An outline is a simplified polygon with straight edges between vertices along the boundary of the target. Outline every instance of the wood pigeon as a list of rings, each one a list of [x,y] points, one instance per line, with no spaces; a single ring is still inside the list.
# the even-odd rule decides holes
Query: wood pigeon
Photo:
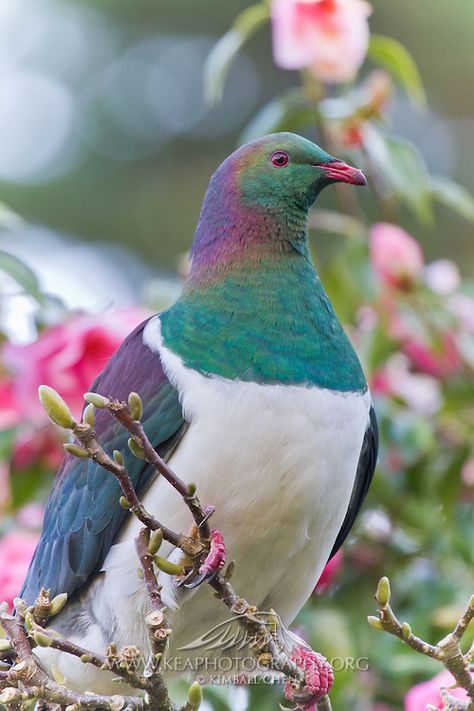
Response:
[[[276,133],[253,141],[231,154],[214,173],[205,197],[192,248],[192,266],[179,299],[171,307],[141,324],[129,335],[90,389],[111,398],[126,399],[131,390],[139,393],[144,403],[143,425],[154,447],[184,481],[195,482],[201,503],[216,506],[212,524],[224,533],[230,559],[236,560],[233,589],[261,610],[276,610],[285,626],[291,623],[311,593],[325,565],[347,537],[371,483],[377,455],[377,424],[363,370],[315,270],[308,248],[307,214],[322,189],[333,182],[366,185],[363,173],[338,160],[308,140],[290,133]],[[41,587],[69,594],[68,604],[52,624],[59,632],[90,650],[104,652],[110,642],[150,649],[143,617],[148,605],[133,543],[140,524],[118,504],[121,492],[115,478],[89,460],[65,456],[46,507],[43,532],[20,596],[32,605]],[[205,585],[192,592],[177,587],[173,578],[160,571],[159,580],[173,628],[169,653],[171,672],[196,671],[197,657],[206,673],[219,668],[219,659],[228,654],[209,632],[225,623],[230,614]],[[107,451],[120,450],[145,507],[167,526],[187,534],[193,521],[177,493],[144,462],[127,453],[127,433],[103,410],[96,415],[97,437]],[[40,649],[44,663],[62,674],[70,688],[107,693],[122,693],[108,674],[52,649]],[[181,553],[164,544],[159,553],[177,561]],[[238,673],[243,653],[234,646],[232,653]]]

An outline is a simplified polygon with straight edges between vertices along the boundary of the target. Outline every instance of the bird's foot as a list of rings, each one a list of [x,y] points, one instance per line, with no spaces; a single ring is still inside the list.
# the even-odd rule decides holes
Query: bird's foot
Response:
[[[328,694],[333,685],[334,677],[332,667],[324,656],[306,647],[300,646],[293,651],[292,660],[298,667],[304,671],[306,682],[305,686],[301,689],[290,680],[286,681],[284,692],[286,699],[297,703],[298,707],[310,711],[318,701]]]
[[[204,561],[200,567],[197,575],[191,577],[191,579],[186,578],[183,584],[188,589],[194,589],[206,581],[210,581],[224,566],[226,561],[226,547],[222,533],[217,529],[212,529],[211,534],[210,547],[209,552]]]
[[[206,505],[203,510],[205,515],[203,519],[200,524],[201,528],[205,522],[206,523],[209,519],[215,512],[215,507],[212,505]]]

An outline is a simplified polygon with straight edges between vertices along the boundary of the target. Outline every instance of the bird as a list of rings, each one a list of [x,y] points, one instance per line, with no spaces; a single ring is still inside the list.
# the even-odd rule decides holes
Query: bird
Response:
[[[233,589],[261,610],[275,610],[286,630],[306,602],[327,562],[339,549],[352,527],[373,478],[378,448],[377,420],[362,366],[331,304],[310,256],[307,225],[309,211],[323,188],[338,182],[359,186],[367,185],[363,173],[329,154],[312,141],[284,131],[261,137],[233,151],[213,174],[204,199],[191,250],[191,268],[176,303],[145,321],[128,336],[90,387],[94,392],[123,401],[132,390],[143,398],[143,426],[157,452],[186,483],[195,482],[200,500],[215,507],[212,523],[225,537],[229,558],[235,561]],[[110,643],[150,649],[145,622],[147,602],[143,581],[138,576],[134,540],[141,524],[118,503],[121,493],[117,480],[92,461],[67,455],[57,474],[45,511],[42,534],[20,595],[30,605],[43,587],[55,594],[68,593],[68,603],[54,620],[54,629],[87,649],[103,653]],[[177,587],[170,575],[156,571],[173,630],[168,656],[175,661],[199,657],[214,664],[225,652],[205,644],[211,630],[226,622],[229,613],[204,584],[190,592]],[[108,452],[121,451],[135,487],[146,508],[162,522],[177,531],[189,531],[193,520],[179,496],[147,463],[127,453],[127,435],[104,410],[98,410],[95,425],[98,439]],[[44,665],[58,674],[72,690],[118,693],[110,674],[52,648],[38,650]],[[164,542],[159,554],[177,562],[180,552]]]

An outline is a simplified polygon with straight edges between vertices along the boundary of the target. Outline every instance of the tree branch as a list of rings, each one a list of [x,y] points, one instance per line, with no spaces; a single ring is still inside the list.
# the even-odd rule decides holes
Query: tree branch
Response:
[[[474,615],[474,595],[471,599],[465,611],[451,633],[434,645],[428,643],[413,634],[408,623],[400,623],[390,605],[391,590],[388,578],[384,577],[380,580],[375,597],[379,607],[378,612],[378,617],[369,617],[368,621],[373,628],[395,636],[416,652],[437,660],[451,673],[456,682],[456,686],[465,690],[468,697],[467,701],[454,698],[444,689],[442,689],[442,697],[445,711],[474,711],[474,677],[470,671],[471,651],[463,654],[460,643]]]

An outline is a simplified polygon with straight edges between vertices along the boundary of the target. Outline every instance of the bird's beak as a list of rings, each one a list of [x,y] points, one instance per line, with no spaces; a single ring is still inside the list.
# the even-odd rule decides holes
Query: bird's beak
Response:
[[[337,160],[327,163],[323,163],[316,166],[322,170],[327,178],[339,182],[344,182],[353,185],[367,186],[367,181],[362,171],[343,162]]]

